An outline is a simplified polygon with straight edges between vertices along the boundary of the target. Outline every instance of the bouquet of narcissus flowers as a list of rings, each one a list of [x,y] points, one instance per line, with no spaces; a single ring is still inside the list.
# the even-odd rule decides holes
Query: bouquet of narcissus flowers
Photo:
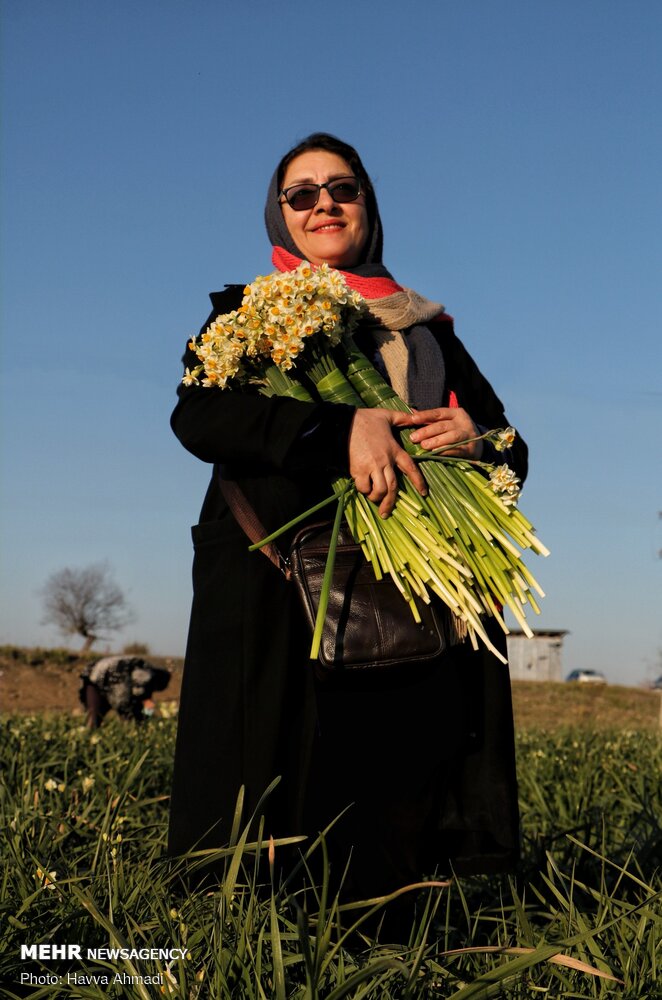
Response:
[[[319,379],[336,369],[335,363],[319,356],[338,346],[343,336],[351,333],[358,323],[364,307],[363,298],[348,288],[339,272],[324,265],[316,269],[304,261],[293,273],[259,276],[244,289],[244,297],[240,308],[215,319],[201,336],[190,344],[202,363],[191,371],[187,367],[183,381],[186,385],[201,384],[205,387],[227,388],[229,382],[258,382],[267,393],[276,392],[280,395],[297,395],[296,386],[283,381],[278,375],[297,369],[311,367],[314,355],[328,369],[319,372]],[[303,393],[301,398],[311,399],[311,395]],[[271,385],[270,379],[275,379],[276,386]]]
[[[501,654],[489,640],[483,622],[485,616],[494,617],[508,633],[501,609],[506,605],[526,634],[532,634],[525,618],[525,603],[538,613],[534,592],[543,593],[521,558],[522,548],[548,554],[517,506],[520,482],[506,464],[498,466],[444,455],[442,448],[430,453],[411,442],[407,430],[400,432],[403,447],[418,461],[428,486],[428,494],[421,498],[406,476],[400,478],[396,505],[390,518],[381,519],[376,508],[347,477],[336,479],[328,504],[337,500],[336,532],[343,516],[378,578],[390,574],[416,620],[421,620],[417,602],[429,603],[434,593],[450,608],[463,634],[477,647],[477,636],[503,661]],[[241,308],[219,317],[190,345],[201,363],[184,374],[183,384],[222,389],[256,386],[267,395],[284,395],[307,401],[320,400],[412,412],[355,345],[352,335],[367,308],[363,297],[349,289],[341,274],[325,264],[315,267],[304,260],[295,271],[261,276],[245,288]],[[310,657],[318,656],[333,565],[327,567]],[[502,452],[514,442],[514,429],[496,429],[481,435]],[[312,513],[307,510],[260,543],[269,541]]]

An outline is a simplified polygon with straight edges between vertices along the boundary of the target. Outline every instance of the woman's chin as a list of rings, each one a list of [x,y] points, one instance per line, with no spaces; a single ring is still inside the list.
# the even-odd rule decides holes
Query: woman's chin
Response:
[[[312,256],[308,258],[311,263],[319,265],[325,263],[334,268],[341,269],[354,266],[357,261],[356,254],[352,252],[348,253],[346,249],[337,249],[329,248],[328,252],[316,254],[314,258]]]

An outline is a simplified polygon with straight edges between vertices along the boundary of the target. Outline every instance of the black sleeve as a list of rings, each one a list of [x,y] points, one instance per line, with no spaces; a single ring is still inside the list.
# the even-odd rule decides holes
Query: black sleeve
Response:
[[[436,332],[443,350],[446,366],[447,388],[455,392],[459,405],[467,411],[475,423],[482,429],[506,428],[509,424],[501,401],[449,324],[444,323],[442,333]],[[528,446],[518,433],[512,448],[499,452],[486,442],[482,460],[498,464],[507,464],[524,483],[528,469]]]
[[[348,465],[348,439],[355,408],[344,404],[316,403],[275,396],[268,398],[255,391],[244,392],[179,384],[178,401],[171,418],[171,427],[183,446],[201,460],[211,463],[242,465],[285,473],[295,473],[306,469],[345,472]],[[214,297],[216,307],[204,325],[203,330],[222,312],[234,308],[222,294]],[[200,361],[188,345],[182,361],[185,368],[193,369]]]

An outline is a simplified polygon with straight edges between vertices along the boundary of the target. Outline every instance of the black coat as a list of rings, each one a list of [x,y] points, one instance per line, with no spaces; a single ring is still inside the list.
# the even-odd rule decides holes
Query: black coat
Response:
[[[172,854],[228,843],[239,787],[245,786],[244,817],[249,819],[267,785],[279,774],[281,782],[264,809],[266,835],[314,834],[350,803],[354,804],[334,830],[334,846],[342,855],[353,845],[354,892],[369,896],[453,863],[456,872],[492,871],[510,867],[518,852],[518,828],[509,671],[483,648],[474,653],[467,642],[451,649],[429,666],[317,683],[308,655],[310,639],[290,585],[262,553],[248,553],[248,540],[230,513],[217,484],[217,472],[238,481],[266,527],[271,531],[331,492],[330,481],[347,467],[347,443],[353,407],[182,386],[171,424],[184,447],[215,467],[199,520],[194,529],[193,601],[182,692],[170,818],[169,849]],[[447,385],[477,424],[490,428],[508,425],[501,403],[453,331],[451,322],[431,324],[444,352]],[[207,322],[239,305],[241,286],[231,286],[211,296],[214,309]],[[520,438],[507,459],[522,480],[526,474],[527,448]],[[505,640],[497,626],[492,639],[505,651]],[[192,368],[198,359],[187,349],[184,364]]]

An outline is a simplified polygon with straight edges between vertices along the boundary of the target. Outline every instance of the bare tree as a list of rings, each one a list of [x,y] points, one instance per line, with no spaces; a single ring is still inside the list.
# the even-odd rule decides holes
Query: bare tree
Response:
[[[98,639],[105,638],[105,634],[122,628],[134,619],[133,613],[128,606],[123,593],[114,580],[110,569],[106,563],[98,563],[80,569],[66,568],[52,574],[41,589],[44,611],[43,624],[53,624],[65,635],[80,635],[84,641],[82,652],[87,652]]]

